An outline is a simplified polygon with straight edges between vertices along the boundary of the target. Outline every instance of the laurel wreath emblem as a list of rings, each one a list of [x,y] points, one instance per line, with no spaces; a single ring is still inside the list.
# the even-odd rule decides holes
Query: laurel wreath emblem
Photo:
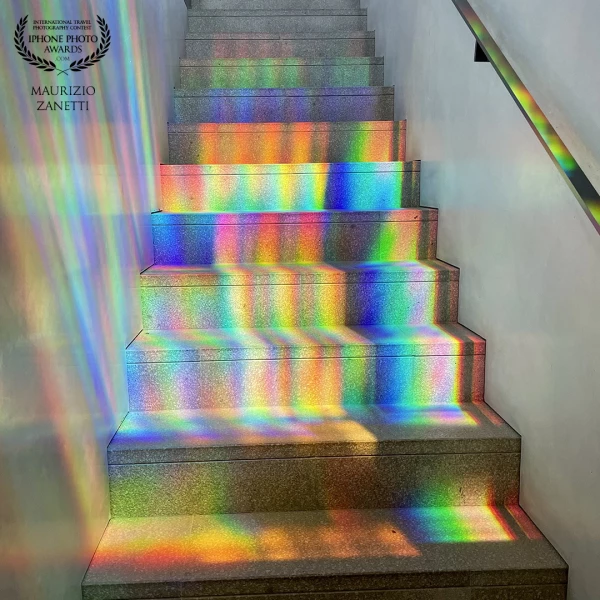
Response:
[[[97,15],[97,20],[101,33],[100,45],[92,54],[71,63],[68,69],[60,69],[54,62],[42,58],[32,53],[26,46],[24,36],[28,19],[28,14],[25,17],[21,18],[17,25],[14,36],[14,42],[16,50],[23,59],[31,65],[46,72],[58,71],[58,74],[68,74],[68,71],[79,72],[84,70],[98,63],[107,53],[111,44],[111,34],[106,20]]]

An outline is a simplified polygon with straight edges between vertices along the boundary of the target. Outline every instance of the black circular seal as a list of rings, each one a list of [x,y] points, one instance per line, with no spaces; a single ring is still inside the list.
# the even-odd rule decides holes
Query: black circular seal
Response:
[[[31,65],[46,72],[58,71],[58,74],[66,74],[70,71],[77,72],[84,70],[98,63],[107,53],[110,47],[111,41],[111,35],[109,27],[105,20],[98,15],[96,19],[101,32],[100,46],[91,54],[83,58],[72,62],[67,69],[61,69],[53,62],[33,54],[26,46],[24,36],[26,27],[28,20],[28,14],[21,19],[17,25],[14,36],[14,43],[17,51],[23,59]]]

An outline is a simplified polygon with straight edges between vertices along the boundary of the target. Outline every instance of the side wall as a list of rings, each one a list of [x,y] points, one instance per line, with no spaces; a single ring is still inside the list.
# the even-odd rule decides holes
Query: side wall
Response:
[[[596,188],[600,188],[600,119],[598,115],[598,100],[600,96],[600,70],[597,65],[600,54],[600,37],[597,32],[600,25],[600,3],[590,0],[501,0],[472,0],[471,4],[486,25],[504,53],[527,83],[528,88],[561,136]]]
[[[81,580],[109,517],[105,447],[128,409],[123,350],[141,328],[137,285],[140,271],[154,261],[148,215],[158,204],[157,164],[167,159],[166,125],[187,21],[184,0],[4,0],[0,7],[0,79],[3,85],[0,118],[0,598],[14,600],[75,600],[80,597]],[[27,64],[16,52],[12,42],[16,23],[25,15],[33,19],[106,19],[112,33],[112,45],[105,59],[86,71],[64,75],[43,72]],[[31,87],[54,85],[96,86],[96,96],[71,100],[89,100],[89,112],[38,112]]]
[[[600,327],[597,314],[600,303],[600,239],[490,65],[473,62],[474,40],[450,0],[363,0],[362,5],[369,9],[369,28],[377,31],[377,54],[386,58],[386,85],[396,84],[397,118],[408,118],[409,159],[422,159],[422,203],[440,208],[439,257],[461,267],[460,321],[488,339],[486,396],[489,403],[523,435],[522,504],[571,566],[571,599],[596,600],[600,584],[600,412],[598,408]],[[578,23],[564,20],[560,36],[552,38],[557,47],[568,46]],[[583,113],[591,133],[600,126],[598,112]],[[495,2],[497,12],[519,19],[499,6],[518,2]],[[587,74],[574,63],[575,72],[564,76],[586,78]],[[505,41],[511,44],[523,26],[522,21]],[[548,76],[549,85],[563,77],[563,71]],[[539,64],[537,78],[546,79],[545,64]],[[477,1],[491,8],[493,2]]]

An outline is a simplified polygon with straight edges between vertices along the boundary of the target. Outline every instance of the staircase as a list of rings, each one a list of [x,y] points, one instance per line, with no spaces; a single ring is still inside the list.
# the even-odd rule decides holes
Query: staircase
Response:
[[[567,566],[519,507],[520,437],[483,402],[485,340],[457,323],[459,271],[436,258],[437,210],[419,206],[419,163],[405,161],[405,122],[394,122],[394,89],[383,85],[383,59],[374,56],[374,39],[357,0],[194,0],[181,70],[181,89],[175,90],[176,122],[169,125],[170,165],[162,166],[163,211],[153,215],[155,264],[140,276],[144,329],[126,351],[131,409],[108,448],[112,518],[83,582],[83,600],[200,598],[210,600],[559,600],[565,597]]]

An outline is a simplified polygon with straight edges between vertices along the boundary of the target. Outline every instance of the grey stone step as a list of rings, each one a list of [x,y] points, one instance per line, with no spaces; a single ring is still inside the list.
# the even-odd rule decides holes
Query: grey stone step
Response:
[[[269,10],[239,10],[196,10],[188,12],[188,27],[190,33],[216,33],[220,32],[237,33],[253,32],[262,33],[299,32],[311,31],[316,32],[329,32],[358,31],[367,29],[367,11],[360,9],[328,9],[283,10],[279,9]]]
[[[125,517],[220,513],[415,507],[429,505],[460,506],[487,503],[494,505],[518,502],[520,449],[518,435],[489,410],[493,420],[478,406],[465,413],[457,406],[407,410],[390,407],[344,409],[337,406],[337,417],[324,418],[318,426],[319,412],[299,409],[296,418],[278,416],[277,406],[272,411],[244,409],[221,411],[216,418],[205,413],[173,411],[154,417],[154,426],[143,413],[126,420],[111,445],[109,470],[112,517]],[[438,488],[429,495],[423,493],[423,481],[436,481]],[[218,488],[223,481],[234,493],[221,495]],[[211,436],[225,442],[225,446],[211,446]],[[312,447],[311,438],[319,436],[321,442]],[[421,423],[417,425],[402,423],[413,418]],[[336,407],[320,407],[324,412],[335,411]],[[463,420],[456,425],[444,421]],[[171,450],[163,455],[165,443]],[[206,458],[215,451],[218,458]],[[186,442],[186,431],[193,440]],[[154,439],[150,446],[143,440]],[[261,413],[265,421],[259,425]],[[126,430],[134,427],[133,435]]]
[[[375,162],[404,161],[406,154],[406,122],[368,121],[366,122],[317,123],[245,123],[169,124],[169,139],[170,164],[274,164],[320,162],[324,163],[343,162]]]
[[[152,217],[155,258],[156,265],[194,265],[256,263],[268,264],[283,263],[358,262],[373,261],[384,262],[435,258],[437,234],[437,210],[428,208],[414,208],[389,211],[342,211],[239,213],[155,213]]]
[[[143,330],[128,348],[126,353],[131,410],[162,410],[218,408],[232,408],[251,405],[313,405],[390,404],[407,407],[417,404],[426,406],[483,400],[485,341],[459,324],[392,327],[347,327],[341,326],[296,328]]]
[[[181,89],[215,88],[234,89],[265,88],[338,87],[369,86],[382,86],[384,81],[383,59],[374,57],[344,57],[340,58],[279,58],[257,59],[216,59],[210,60],[184,59],[180,60]]]
[[[176,123],[234,123],[279,122],[344,121],[389,121],[394,119],[394,87],[369,87],[287,88],[241,89],[208,89],[190,90],[176,89],[174,93],[175,112],[174,117]]]
[[[389,326],[452,322],[458,319],[458,269],[438,261],[393,263],[336,263],[261,265],[244,265],[193,267],[152,267],[143,273],[141,291],[142,321],[144,329],[182,329],[238,327],[301,327],[346,325]]]
[[[373,163],[300,163],[265,165],[165,165],[160,166],[162,199],[161,208],[169,212],[235,212],[343,210],[390,210],[418,206],[420,195],[420,161],[408,162],[393,161]]]
[[[290,33],[223,33],[219,34],[197,33],[188,33],[186,40],[186,56],[191,59],[211,59],[295,57],[358,57],[375,55],[375,32],[357,31],[355,32],[312,32]]]
[[[432,454],[497,453],[520,453],[520,437],[488,405],[468,403],[461,405],[401,408],[383,405],[362,406],[254,407],[228,409],[130,412],[111,441],[108,450],[108,463],[112,465],[320,457]]]
[[[568,567],[518,506],[496,507],[476,506],[459,508],[433,507],[392,510],[376,510],[276,513],[165,517],[111,520],[83,582],[83,600],[138,600],[152,598],[201,598],[205,600],[397,600],[565,600]]]
[[[294,10],[317,9],[360,9],[360,0],[192,0],[192,10],[233,10],[237,9],[248,10]]]

